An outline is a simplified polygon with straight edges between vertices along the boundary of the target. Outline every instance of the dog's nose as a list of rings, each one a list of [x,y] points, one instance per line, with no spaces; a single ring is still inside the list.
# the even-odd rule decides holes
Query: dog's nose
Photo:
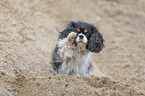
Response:
[[[83,39],[84,36],[83,35],[79,35],[79,38],[82,39]]]

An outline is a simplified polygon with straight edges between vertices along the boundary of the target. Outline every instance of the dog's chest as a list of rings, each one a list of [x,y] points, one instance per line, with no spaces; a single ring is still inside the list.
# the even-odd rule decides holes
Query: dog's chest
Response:
[[[88,73],[88,69],[92,60],[92,53],[90,52],[86,49],[85,50],[86,46],[85,44],[79,44],[76,46],[69,43],[68,43],[67,39],[62,39],[64,40],[60,40],[58,43],[59,48],[58,53],[63,62],[62,63],[58,71],[59,71],[59,74],[66,74],[76,76],[86,76]]]
[[[62,65],[61,70],[62,73],[65,74],[75,75],[76,77],[76,75],[80,76],[82,73],[83,75],[86,74],[87,71],[89,66],[89,62],[91,62],[92,56],[90,52],[82,53],[80,53],[74,52],[73,55],[65,60]]]
[[[73,54],[73,56],[67,59],[66,62],[66,66],[70,67],[74,67],[74,68],[85,65],[86,62],[87,64],[88,54]]]

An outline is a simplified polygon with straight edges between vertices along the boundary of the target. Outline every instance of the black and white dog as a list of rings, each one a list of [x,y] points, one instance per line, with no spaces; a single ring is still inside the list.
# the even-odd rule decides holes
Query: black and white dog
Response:
[[[55,70],[56,74],[66,74],[74,76],[89,76],[92,67],[91,62],[92,64],[92,52],[99,53],[102,49],[104,46],[103,42],[104,40],[101,34],[95,26],[91,24],[85,23],[80,21],[74,22],[72,20],[62,32],[60,32],[56,47],[53,53],[52,57],[52,61],[53,69]]]

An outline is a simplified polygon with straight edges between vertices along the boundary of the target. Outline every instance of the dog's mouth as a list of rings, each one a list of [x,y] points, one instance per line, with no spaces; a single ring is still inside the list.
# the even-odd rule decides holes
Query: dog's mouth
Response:
[[[78,41],[76,38],[75,42],[78,43],[88,44],[86,43],[88,42],[82,39],[78,39]]]
[[[76,37],[76,42],[83,42],[83,39],[77,39]]]
[[[77,39],[76,37],[75,42],[78,43],[84,43],[85,45],[85,43],[83,39]]]
[[[76,43],[76,47],[78,51],[84,52],[86,49],[87,51],[86,46],[87,44],[82,41],[80,41]]]

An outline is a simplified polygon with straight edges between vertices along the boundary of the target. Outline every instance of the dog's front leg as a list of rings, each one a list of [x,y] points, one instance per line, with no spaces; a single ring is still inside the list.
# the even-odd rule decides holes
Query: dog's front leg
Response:
[[[63,61],[65,58],[65,60],[72,57],[74,53],[74,50],[72,50],[76,47],[74,46],[73,45],[74,41],[77,35],[75,32],[71,32],[67,37],[67,38],[62,39],[58,41],[59,52],[58,50],[58,52],[61,57],[62,59],[63,57]]]
[[[77,34],[78,33],[72,32],[68,35],[67,39],[68,43],[72,44],[76,38]]]

